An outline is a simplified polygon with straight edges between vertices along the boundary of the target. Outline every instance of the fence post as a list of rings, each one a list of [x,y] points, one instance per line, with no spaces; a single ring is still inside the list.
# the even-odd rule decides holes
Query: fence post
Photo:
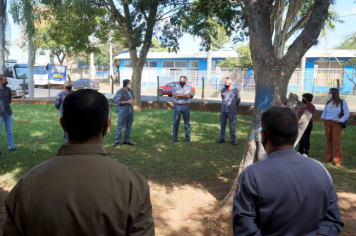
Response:
[[[114,76],[110,75],[111,88],[111,92],[113,95],[114,91],[114,84],[113,77]]]
[[[218,98],[218,83],[219,85],[218,80],[215,76],[216,80],[216,98]]]
[[[159,76],[157,76],[157,102],[159,102]]]
[[[21,76],[23,80],[23,86],[22,84],[23,94],[23,99],[26,99],[26,92],[25,94],[26,89],[25,76],[23,73]]]
[[[243,92],[244,82],[243,75],[243,71],[241,68],[241,73],[242,87],[242,94]],[[247,74],[247,73],[246,72],[246,74]]]
[[[340,90],[340,82],[338,78],[337,80],[337,88],[339,92]]]
[[[204,100],[204,92],[205,87],[204,83],[205,85],[204,78],[203,76],[202,79],[202,100],[201,101],[203,104]]]
[[[71,79],[70,75],[67,75],[69,81],[71,84]]]

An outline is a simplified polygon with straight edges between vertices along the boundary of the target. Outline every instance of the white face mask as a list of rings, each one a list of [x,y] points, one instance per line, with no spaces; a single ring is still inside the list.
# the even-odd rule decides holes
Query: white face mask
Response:
[[[331,100],[332,98],[332,94],[328,94],[328,96]]]

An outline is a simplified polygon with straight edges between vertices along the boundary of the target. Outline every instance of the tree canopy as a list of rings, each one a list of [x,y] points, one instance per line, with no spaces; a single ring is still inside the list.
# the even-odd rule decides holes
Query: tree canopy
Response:
[[[251,56],[250,45],[250,44],[245,45],[243,44],[238,44],[240,45],[235,45],[234,48],[236,50],[238,57],[229,57],[225,59],[227,60],[220,61],[218,65],[220,67],[226,68],[231,71],[235,69],[236,68],[240,69],[253,68],[253,64]]]
[[[338,46],[334,47],[334,49],[338,49],[351,50],[356,50],[356,31],[355,31],[351,33],[350,34],[345,36],[343,40]]]

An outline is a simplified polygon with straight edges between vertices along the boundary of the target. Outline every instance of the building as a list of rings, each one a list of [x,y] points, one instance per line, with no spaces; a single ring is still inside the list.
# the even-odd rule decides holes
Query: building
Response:
[[[142,73],[142,87],[151,88],[156,88],[157,84],[157,76],[159,76],[160,85],[166,84],[172,81],[178,81],[180,76],[183,75],[187,76],[188,80],[198,86],[202,84],[201,78],[204,77],[207,84],[207,52],[180,52],[176,53],[162,52],[149,52]],[[237,53],[233,51],[212,51],[212,70],[210,83],[214,85],[219,85],[220,81],[219,73],[216,73],[216,68],[219,61],[224,60],[228,57],[237,57]],[[132,73],[131,61],[130,58],[129,53],[124,53],[114,58],[121,60],[120,71],[120,80],[127,79],[131,79]]]
[[[229,71],[222,69],[216,67],[220,60],[224,60],[228,57],[237,57],[237,53],[233,51],[214,51],[212,54],[212,65],[211,80],[207,81],[207,52],[180,52],[176,53],[160,52],[149,52],[147,58],[142,75],[142,88],[156,88],[157,84],[157,76],[159,76],[160,85],[166,84],[172,81],[178,81],[181,75],[186,75],[189,81],[198,86],[202,86],[202,76],[206,86],[208,83],[210,87],[222,87],[224,83],[224,78],[228,77],[233,79],[235,85],[241,90],[254,90],[255,86],[253,75],[253,70],[239,70]],[[356,57],[356,52],[345,50],[309,50],[303,58],[300,64],[293,74],[288,87],[288,92],[301,93],[307,92],[321,94],[328,93],[329,87],[337,87],[337,79],[340,83],[340,93],[345,94],[356,94],[356,78],[353,78],[353,67],[345,64],[351,58]],[[127,79],[131,79],[132,73],[131,61],[128,53],[123,53],[114,59],[121,59],[120,72],[120,80]]]

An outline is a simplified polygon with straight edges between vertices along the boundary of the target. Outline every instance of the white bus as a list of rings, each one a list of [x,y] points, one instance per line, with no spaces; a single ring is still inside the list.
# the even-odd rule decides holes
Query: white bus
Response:
[[[47,67],[47,65],[35,65],[34,68],[34,80],[35,86],[42,86],[50,84],[53,85],[63,85],[66,80],[66,71],[67,67],[58,65],[50,65],[50,63]]]

